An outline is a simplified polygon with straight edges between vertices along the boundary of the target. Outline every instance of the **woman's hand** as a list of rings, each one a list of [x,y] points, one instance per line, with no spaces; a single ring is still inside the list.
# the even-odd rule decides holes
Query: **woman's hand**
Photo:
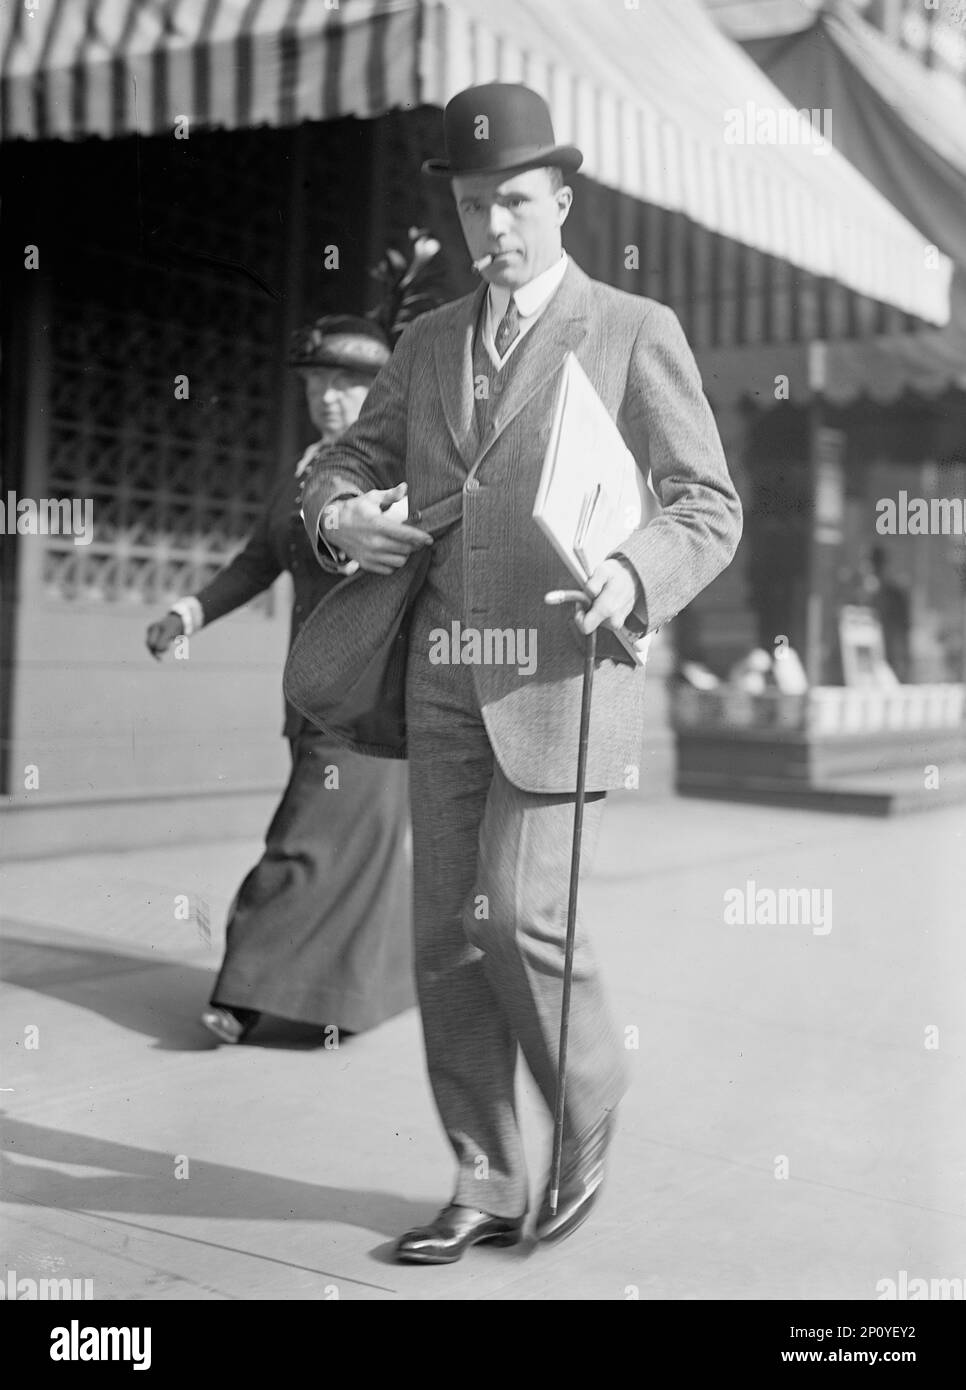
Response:
[[[148,627],[146,637],[146,644],[153,657],[158,661],[177,638],[184,635],[184,627],[181,617],[174,613],[167,613],[162,619],[153,623]]]

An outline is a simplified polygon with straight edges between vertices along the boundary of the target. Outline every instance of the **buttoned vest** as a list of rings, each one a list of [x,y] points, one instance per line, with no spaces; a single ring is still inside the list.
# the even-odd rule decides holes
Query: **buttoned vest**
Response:
[[[474,335],[472,362],[474,394],[474,420],[477,444],[483,439],[491,416],[523,359],[521,355],[533,347],[536,338],[539,351],[538,324],[526,334],[500,369],[493,364],[483,340],[483,325],[487,311],[487,299],[484,295]],[[436,617],[441,617],[443,609],[450,620],[462,618],[463,584],[462,561],[462,528],[458,524],[436,541],[424,592],[437,609]]]

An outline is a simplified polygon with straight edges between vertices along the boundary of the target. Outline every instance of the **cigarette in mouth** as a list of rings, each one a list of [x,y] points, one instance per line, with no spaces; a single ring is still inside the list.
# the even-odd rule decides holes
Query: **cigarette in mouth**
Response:
[[[480,259],[472,262],[472,268],[476,273],[481,273],[490,265],[494,258],[493,254],[488,254]]]

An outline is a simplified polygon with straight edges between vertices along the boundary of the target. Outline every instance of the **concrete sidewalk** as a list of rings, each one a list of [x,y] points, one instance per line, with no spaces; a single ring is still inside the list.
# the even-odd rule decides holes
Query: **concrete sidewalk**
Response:
[[[433,1214],[450,1192],[451,1166],[425,1080],[418,1020],[413,1011],[332,1051],[272,1032],[242,1048],[216,1048],[196,1020],[220,959],[226,905],[261,847],[247,842],[12,864],[2,872],[4,999],[2,1014],[4,1139],[2,1267],[26,1278],[93,1278],[95,1299],[776,1299],[875,1299],[880,1280],[966,1277],[966,1108],[963,1103],[966,851],[962,808],[894,822],[673,799],[646,802],[627,796],[609,806],[596,874],[583,892],[632,1072],[604,1197],[588,1225],[558,1248],[477,1249],[451,1268],[404,1267],[391,1262],[392,1237]],[[812,888],[824,912],[812,925],[727,922],[725,902],[749,900],[761,889]],[[542,1183],[549,1135],[528,1077],[521,1080],[535,1194]],[[186,895],[191,920],[176,917],[176,897]]]

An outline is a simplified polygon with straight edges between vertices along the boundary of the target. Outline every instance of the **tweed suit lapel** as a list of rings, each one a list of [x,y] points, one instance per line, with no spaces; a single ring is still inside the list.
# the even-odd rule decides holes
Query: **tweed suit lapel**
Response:
[[[511,356],[508,384],[498,409],[494,412],[488,437],[481,441],[476,434],[473,367],[473,339],[486,291],[484,284],[467,300],[449,328],[436,338],[433,350],[443,412],[454,442],[469,470],[474,469],[507,427],[537,391],[558,372],[568,351],[575,351],[586,334],[593,308],[588,278],[571,259],[561,285],[519,349],[521,355],[516,363]]]
[[[473,461],[475,469],[504,431],[530,400],[560,369],[568,352],[576,350],[588,330],[592,307],[588,279],[571,260],[557,291],[517,351],[509,360],[507,385],[498,406],[494,409],[487,437],[480,442]]]
[[[450,327],[435,339],[433,350],[443,412],[454,442],[466,464],[470,467],[477,449],[474,414],[473,343],[475,327],[487,289],[483,283],[466,302]]]

